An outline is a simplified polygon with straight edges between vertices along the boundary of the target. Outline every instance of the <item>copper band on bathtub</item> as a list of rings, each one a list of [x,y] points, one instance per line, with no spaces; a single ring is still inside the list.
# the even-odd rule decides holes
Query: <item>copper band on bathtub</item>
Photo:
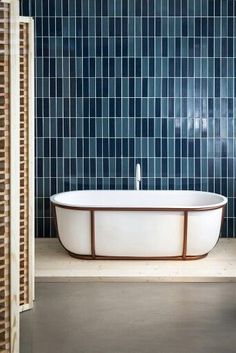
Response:
[[[96,258],[95,247],[95,231],[94,216],[94,212],[92,209],[90,213],[91,229],[91,251],[92,259],[95,259]]]
[[[54,221],[54,225],[58,236],[59,238],[59,232],[57,218],[56,210],[56,206],[53,204],[52,205],[52,212]]]
[[[195,260],[204,258],[208,254],[198,255],[188,255],[187,252],[188,223],[188,212],[194,212],[215,210],[221,208],[222,208],[222,221],[221,226],[222,228],[224,218],[224,214],[225,206],[220,206],[205,208],[196,208],[198,209],[184,208],[185,209],[177,208],[168,209],[162,208],[100,208],[78,207],[73,207],[65,205],[60,205],[52,203],[52,208],[56,231],[60,242],[62,246],[71,256],[79,259],[96,260]],[[110,211],[122,211],[120,210],[127,211],[180,211],[184,211],[184,218],[183,241],[183,250],[181,256],[162,256],[152,257],[144,256],[146,257],[126,256],[106,256],[96,255],[95,246],[95,211],[105,211],[103,210]],[[91,255],[77,254],[70,252],[63,244],[60,238],[57,220],[56,207],[81,211],[90,211],[91,235]]]
[[[183,236],[183,247],[182,258],[185,259],[186,259],[187,251],[187,243],[188,227],[188,213],[186,210],[184,213],[184,219]]]
[[[55,203],[51,201],[56,207],[61,208],[73,210],[84,211],[113,211],[131,211],[129,212],[136,211],[142,212],[145,211],[151,211],[153,212],[158,211],[162,212],[173,211],[189,211],[193,212],[204,211],[209,211],[219,209],[223,207],[221,204],[221,206],[193,208],[180,208],[170,207],[166,208],[166,207],[161,208],[155,207],[157,208],[149,207],[144,207],[146,208],[138,207],[92,207],[94,208],[83,206],[85,207],[79,206],[71,206],[60,204]]]
[[[152,260],[156,261],[157,260],[168,261],[172,260],[177,261],[183,261],[183,256],[154,256],[150,257],[146,256],[120,256],[100,255],[96,255],[94,260],[148,260],[152,261]],[[93,260],[94,258],[90,255],[76,254],[69,251],[62,245],[67,252],[68,252],[70,256],[83,260]],[[194,260],[201,259],[207,256],[207,252],[206,254],[200,255],[196,255],[192,256],[187,254],[185,260]]]
[[[221,229],[220,231],[222,231],[222,229],[224,220],[225,206],[226,208],[225,204],[222,208],[221,224],[220,230]]]

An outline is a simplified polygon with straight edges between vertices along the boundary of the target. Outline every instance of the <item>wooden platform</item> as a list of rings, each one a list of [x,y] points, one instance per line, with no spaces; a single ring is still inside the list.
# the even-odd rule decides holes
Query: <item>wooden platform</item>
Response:
[[[75,259],[69,256],[61,246],[57,239],[36,239],[36,282],[91,282],[95,281],[114,282],[236,282],[236,239],[220,239],[217,245],[211,253],[204,259],[192,261],[107,261],[81,260]]]

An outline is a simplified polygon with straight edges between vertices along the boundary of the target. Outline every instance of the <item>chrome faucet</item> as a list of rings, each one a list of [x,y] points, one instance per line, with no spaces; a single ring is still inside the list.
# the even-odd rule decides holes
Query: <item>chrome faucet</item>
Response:
[[[139,163],[137,163],[136,166],[136,190],[140,190],[141,174],[141,168]]]

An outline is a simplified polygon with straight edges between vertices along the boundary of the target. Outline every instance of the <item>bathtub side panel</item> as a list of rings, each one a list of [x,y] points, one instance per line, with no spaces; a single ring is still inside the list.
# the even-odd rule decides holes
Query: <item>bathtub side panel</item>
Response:
[[[218,240],[221,226],[222,208],[214,210],[199,212],[189,212],[188,219],[188,236],[187,251],[187,255],[202,255],[208,253],[216,244]]]
[[[183,212],[161,212],[123,211],[100,211],[95,213],[95,232],[96,254],[106,256],[138,256],[142,257],[155,256],[178,256],[182,255],[183,243]]]
[[[58,230],[60,239],[64,247],[69,251],[77,254],[90,255],[91,253],[91,238],[90,233],[91,235],[90,212],[88,211],[81,211],[56,207],[56,213]]]

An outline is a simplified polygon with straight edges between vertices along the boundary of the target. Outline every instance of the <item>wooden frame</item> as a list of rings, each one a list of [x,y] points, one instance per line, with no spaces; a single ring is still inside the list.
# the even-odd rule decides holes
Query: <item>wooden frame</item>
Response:
[[[209,211],[210,210],[222,209],[221,224],[221,228],[223,223],[225,205],[221,206],[210,207],[202,208],[193,208],[195,209],[187,208],[131,208],[121,207],[123,208],[97,207],[93,208],[87,207],[78,207],[62,205],[52,202],[53,216],[55,224],[58,237],[60,242],[64,249],[68,252],[70,256],[81,259],[96,260],[194,260],[201,259],[207,256],[208,253],[201,255],[187,255],[188,228],[188,213],[191,212]],[[182,255],[178,256],[163,256],[151,257],[143,256],[145,257],[129,256],[108,256],[100,255],[96,254],[96,245],[95,222],[95,213],[100,211],[107,211],[112,212],[117,211],[154,212],[183,212],[184,216],[183,238]],[[91,233],[90,231],[91,247],[91,255],[76,254],[71,252],[67,250],[61,241],[57,222],[56,207],[66,209],[76,210],[83,211],[90,211],[90,225]]]
[[[11,326],[10,310],[11,306],[10,301],[10,262],[11,264],[10,255],[10,108],[9,104],[10,100],[10,81],[10,58],[9,54],[10,48],[10,37],[9,33],[10,23],[10,6],[0,1],[0,16],[1,20],[0,25],[0,37],[1,41],[0,48],[0,220],[1,224],[0,235],[0,296],[0,351],[10,351],[10,340]]]
[[[34,294],[34,22],[32,18],[26,17],[20,17],[20,61],[20,71],[21,97],[20,105],[21,115],[22,150],[23,154],[22,159],[25,163],[20,165],[24,174],[21,176],[22,180],[23,197],[21,195],[23,211],[21,215],[23,223],[26,222],[25,226],[21,235],[21,253],[20,251],[21,260],[20,264],[21,272],[20,286],[21,290],[20,305],[21,303],[20,311],[30,310],[33,306]]]
[[[3,60],[4,70],[8,77],[3,86],[4,92],[2,96],[5,102],[2,106],[2,115],[5,119],[5,143],[4,147],[5,151],[2,162],[8,165],[5,169],[5,174],[2,179],[7,181],[5,185],[7,192],[3,204],[5,210],[3,214],[5,219],[3,225],[4,230],[2,236],[1,244],[4,246],[5,250],[2,257],[4,274],[3,283],[1,287],[2,296],[1,303],[1,317],[5,322],[5,327],[1,328],[1,351],[7,353],[19,353],[19,162],[18,158],[19,154],[19,68],[17,64],[19,61],[19,5],[18,0],[0,0],[1,7],[5,8],[8,13],[7,21],[9,26],[4,27],[3,35],[8,37],[8,46],[5,51],[1,52],[1,60]],[[2,25],[6,23],[4,16]]]
[[[10,150],[11,166],[10,174],[11,186],[11,196],[10,200],[11,204],[11,220],[10,235],[11,239],[10,243],[11,257],[11,282],[10,280],[11,288],[11,353],[19,352],[19,271],[19,216],[20,212],[19,201],[19,134],[19,122],[19,66],[15,64],[19,62],[19,4],[18,0],[10,0],[10,7],[11,11],[10,20],[11,25],[10,36],[11,49],[10,54],[11,60],[10,91],[11,128],[10,136],[11,146]]]

